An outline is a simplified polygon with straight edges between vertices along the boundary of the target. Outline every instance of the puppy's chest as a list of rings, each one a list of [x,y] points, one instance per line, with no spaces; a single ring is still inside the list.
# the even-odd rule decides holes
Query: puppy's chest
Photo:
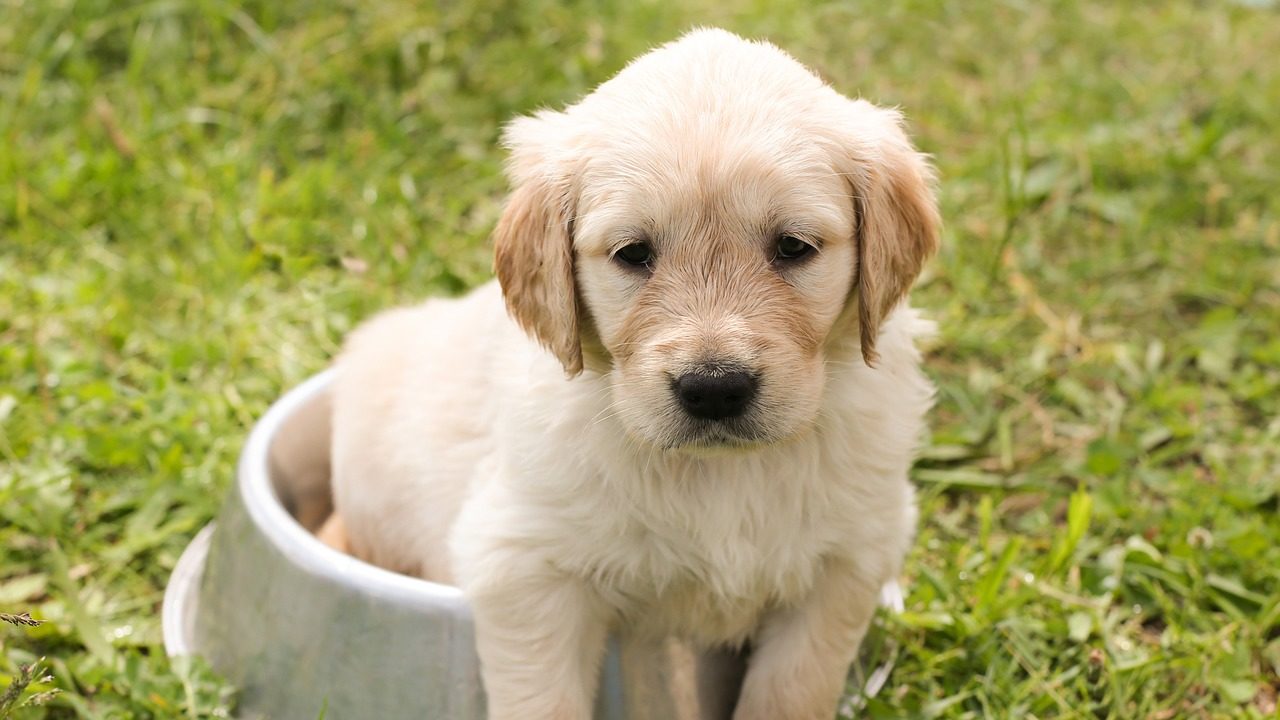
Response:
[[[822,535],[821,524],[794,501],[782,506],[764,499],[755,504],[738,499],[707,503],[689,502],[681,513],[653,514],[638,506],[618,515],[613,540],[601,543],[584,568],[603,597],[617,610],[619,622],[630,630],[653,635],[676,634],[710,643],[739,642],[753,632],[762,614],[773,608],[799,602],[811,589],[830,541]]]

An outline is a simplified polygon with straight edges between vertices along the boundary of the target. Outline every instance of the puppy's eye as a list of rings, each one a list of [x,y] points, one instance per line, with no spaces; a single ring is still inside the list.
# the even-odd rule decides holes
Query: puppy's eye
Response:
[[[652,264],[654,258],[652,249],[647,242],[633,242],[617,250],[613,257],[628,266],[647,268]]]
[[[775,260],[790,261],[798,260],[807,256],[816,249],[810,244],[798,238],[788,235],[783,235],[777,241],[775,253]]]

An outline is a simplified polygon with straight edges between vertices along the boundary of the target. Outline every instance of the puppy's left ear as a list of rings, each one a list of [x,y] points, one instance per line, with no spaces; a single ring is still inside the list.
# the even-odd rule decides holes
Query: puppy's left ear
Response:
[[[503,142],[512,152],[506,169],[514,187],[494,233],[495,254],[494,267],[510,314],[524,330],[556,356],[570,377],[577,375],[583,368],[578,305],[575,281],[571,226],[574,206],[568,162],[559,151],[564,115],[545,111],[533,117],[519,118],[507,126]]]
[[[933,190],[934,173],[925,156],[915,150],[903,129],[901,115],[896,111],[877,107],[865,101],[849,101],[845,122],[843,146],[846,160],[853,162],[847,173],[852,183],[856,206],[858,262],[856,282],[861,349],[865,362],[870,366],[878,357],[875,347],[881,324],[904,298],[921,271],[924,263],[938,248],[941,223]]]

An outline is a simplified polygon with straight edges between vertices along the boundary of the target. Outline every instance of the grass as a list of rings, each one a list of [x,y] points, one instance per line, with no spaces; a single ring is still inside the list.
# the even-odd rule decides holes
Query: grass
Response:
[[[346,331],[377,308],[474,286],[489,276],[488,238],[504,192],[496,134],[507,117],[576,98],[648,47],[700,22],[775,39],[848,93],[902,106],[941,171],[946,245],[914,296],[942,325],[928,364],[941,389],[932,439],[917,470],[924,520],[906,573],[907,612],[884,620],[899,655],[887,688],[863,713],[872,718],[1275,718],[1280,681],[1280,118],[1280,14],[1273,2],[799,3],[507,2],[149,0],[0,0],[0,380],[0,611],[46,621],[38,627],[0,625],[0,685],[26,677],[19,701],[57,688],[44,704],[13,710],[15,718],[216,717],[227,713],[229,690],[201,663],[169,664],[161,650],[158,610],[163,583],[187,540],[215,515],[247,428],[279,392],[325,366]],[[28,677],[41,656],[52,679]]]

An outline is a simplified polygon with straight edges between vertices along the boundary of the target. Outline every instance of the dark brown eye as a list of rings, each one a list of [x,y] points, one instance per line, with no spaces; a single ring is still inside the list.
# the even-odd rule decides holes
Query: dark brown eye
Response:
[[[614,257],[623,263],[630,266],[637,267],[647,267],[653,262],[653,253],[651,247],[646,242],[634,242],[622,247],[614,253]]]
[[[783,235],[778,239],[776,247],[775,259],[779,260],[790,261],[797,260],[807,256],[814,250],[814,247],[808,243],[793,236],[787,235]]]

